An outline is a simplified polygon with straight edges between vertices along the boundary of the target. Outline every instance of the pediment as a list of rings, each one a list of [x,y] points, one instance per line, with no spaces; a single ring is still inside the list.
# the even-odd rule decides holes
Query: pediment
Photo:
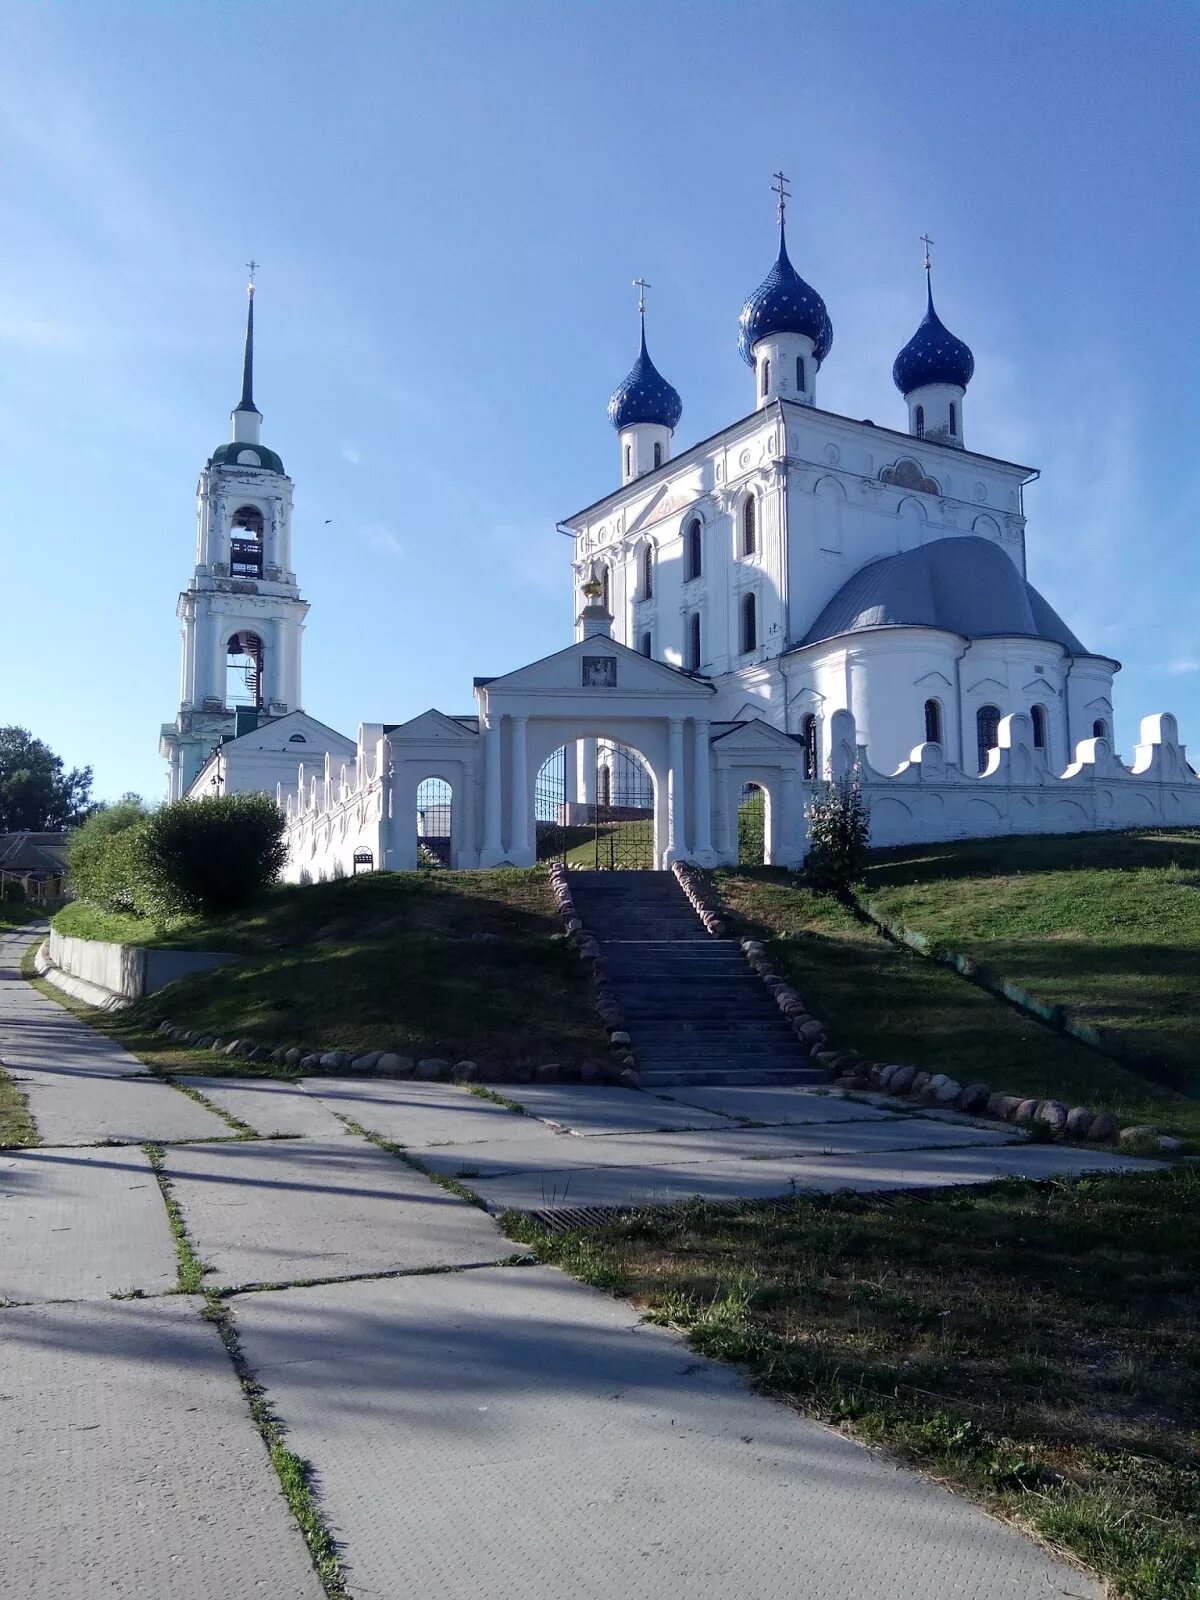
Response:
[[[595,636],[581,640],[556,653],[483,683],[487,695],[497,693],[573,694],[600,699],[617,695],[668,694],[695,702],[708,702],[715,692],[712,684],[647,657],[605,636]]]
[[[478,733],[434,708],[431,708],[411,719],[390,729],[389,738],[424,742],[475,743],[478,739]]]
[[[1086,703],[1084,709],[1090,712],[1107,713],[1111,715],[1112,706],[1110,701],[1107,697],[1099,696]]]
[[[985,688],[998,690],[1003,692],[1007,686],[1000,680],[990,676],[976,680],[967,686],[968,693],[976,690]]]
[[[916,687],[937,687],[945,689],[949,689],[953,687],[951,680],[938,670],[932,670],[913,681]]]
[[[715,734],[711,742],[720,746],[723,753],[745,750],[761,751],[764,747],[776,749],[786,749],[794,756],[797,749],[797,741],[766,721],[757,717],[744,721],[740,721]]]
[[[296,756],[297,761],[304,760],[306,751],[318,753],[327,751],[354,756],[356,749],[355,740],[322,723],[305,712],[295,711],[266,722],[222,746],[222,753],[227,758],[232,753],[253,750],[282,751]]]
[[[1022,693],[1036,695],[1040,694],[1044,698],[1060,698],[1060,692],[1047,679],[1038,677],[1022,685]]]

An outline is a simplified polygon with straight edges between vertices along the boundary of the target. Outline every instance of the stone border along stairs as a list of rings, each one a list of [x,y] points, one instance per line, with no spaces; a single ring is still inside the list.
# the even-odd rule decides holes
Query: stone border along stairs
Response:
[[[809,1060],[811,1050],[826,1039],[822,1028],[804,1012],[792,990],[785,999],[795,999],[795,1013],[759,991],[718,919],[699,905],[684,872],[569,872],[557,865],[551,868],[552,885],[569,934],[590,969],[598,1008],[615,1050],[623,1051],[621,1081],[630,1086],[650,1088],[689,1085],[803,1085],[827,1082],[827,1073]]]

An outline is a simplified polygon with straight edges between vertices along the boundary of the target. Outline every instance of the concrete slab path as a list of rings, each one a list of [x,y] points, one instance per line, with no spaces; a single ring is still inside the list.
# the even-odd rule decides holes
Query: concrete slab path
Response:
[[[0,1151],[0,1302],[100,1299],[131,1291],[157,1295],[174,1289],[176,1278],[175,1252],[157,1180],[143,1151],[135,1148],[102,1148],[86,1150],[48,1149]]]
[[[197,1254],[214,1269],[205,1286],[229,1288],[335,1276],[454,1267],[504,1260],[515,1251],[484,1212],[440,1188],[393,1155],[358,1139],[339,1139],[257,1142],[167,1147],[163,1162]]]
[[[562,1600],[662,1600],[663,1596],[718,1597],[722,1600],[1030,1600],[1101,1600],[1101,1587],[955,1496],[873,1452],[749,1392],[735,1370],[696,1358],[675,1335],[639,1323],[636,1311],[544,1268],[500,1268],[468,1273],[296,1290],[238,1300],[235,1319],[247,1358],[288,1422],[291,1448],[318,1463],[323,1501],[344,1545],[351,1593],[400,1600]]]
[[[148,1067],[111,1040],[81,1022],[56,1002],[46,998],[21,977],[18,963],[29,941],[28,932],[0,937],[0,1060],[23,1094],[43,1145],[84,1145],[112,1139],[120,1143],[229,1137],[231,1127],[220,1117],[151,1075]]]
[[[285,1135],[324,1138],[349,1136],[344,1124],[316,1098],[306,1093],[300,1084],[278,1079],[190,1076],[179,1078],[180,1082],[196,1090],[222,1111],[250,1127],[262,1138]]]
[[[471,1179],[470,1186],[493,1212],[584,1206],[614,1207],[670,1204],[695,1197],[710,1200],[754,1200],[801,1192],[831,1193],[846,1190],[868,1192],[985,1183],[1008,1177],[1048,1178],[1073,1176],[1092,1171],[1146,1170],[1156,1164],[1101,1151],[1078,1151],[1048,1146],[996,1146],[864,1154],[848,1154],[765,1161],[726,1159],[670,1165],[655,1164],[610,1166],[564,1165],[554,1169],[540,1167]]]
[[[567,1085],[506,1086],[504,1093],[522,1106],[529,1115],[582,1136],[704,1128],[730,1125],[728,1117],[721,1113],[673,1103],[656,1095],[620,1088]]]
[[[444,1143],[506,1138],[527,1130],[527,1120],[506,1107],[452,1084],[320,1077],[303,1080],[306,1091],[328,1109],[389,1140],[413,1148]]]
[[[161,1300],[0,1310],[5,1369],[0,1407],[0,1501],[4,1508],[4,1536],[0,1543],[0,1592],[8,1600],[95,1600],[102,1595],[160,1600],[211,1600],[254,1595],[266,1600],[323,1600],[324,1593],[215,1327],[201,1319],[198,1299]]]

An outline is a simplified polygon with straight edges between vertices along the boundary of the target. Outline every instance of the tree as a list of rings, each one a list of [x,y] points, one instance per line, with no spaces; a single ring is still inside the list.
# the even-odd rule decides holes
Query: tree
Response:
[[[273,799],[263,793],[239,793],[193,800],[184,798],[163,806],[136,827],[139,891],[151,907],[169,914],[196,913],[212,914],[240,908],[276,880],[286,860],[285,818]]]
[[[39,832],[58,831],[80,823],[88,809],[92,780],[92,768],[64,770],[64,763],[43,741],[34,738],[28,730],[15,726],[0,727],[0,832],[26,831]]]
[[[816,892],[846,899],[853,884],[860,880],[866,863],[869,841],[869,812],[856,775],[848,774],[839,780],[818,786],[807,808],[809,847],[804,866],[806,879]]]
[[[110,911],[139,912],[144,909],[141,888],[141,864],[138,846],[140,828],[151,813],[139,796],[131,795],[116,804],[98,806],[90,817],[70,834],[68,842],[68,876],[71,888],[76,896]]]

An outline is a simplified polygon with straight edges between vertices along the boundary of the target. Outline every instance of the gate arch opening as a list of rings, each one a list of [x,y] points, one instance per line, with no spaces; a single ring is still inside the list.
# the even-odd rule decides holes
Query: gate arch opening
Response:
[[[763,785],[748,781],[741,789],[737,812],[737,846],[739,866],[763,866],[766,862],[767,821],[768,794]]]
[[[436,776],[423,779],[416,790],[416,823],[418,867],[448,867],[453,865],[453,786],[444,779]]]
[[[533,785],[536,856],[539,861],[561,860],[576,870],[652,870],[659,864],[660,848],[657,832],[657,784],[650,762],[635,747],[602,734],[594,736],[594,762],[585,789],[587,800],[567,802],[566,765],[575,752],[565,745],[553,751],[540,766]]]

